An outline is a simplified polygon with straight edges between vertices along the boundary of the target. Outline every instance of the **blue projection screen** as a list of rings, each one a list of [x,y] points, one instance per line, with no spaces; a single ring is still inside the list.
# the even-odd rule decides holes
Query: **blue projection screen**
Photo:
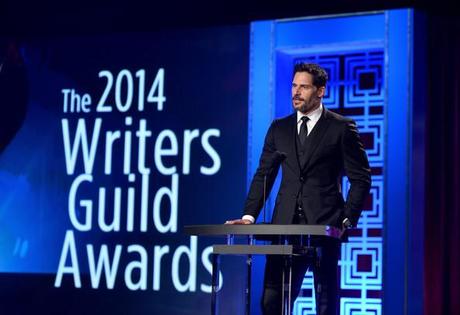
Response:
[[[249,28],[236,26],[195,30],[162,31],[157,33],[25,40],[17,45],[18,61],[25,78],[22,85],[11,90],[23,92],[25,115],[7,146],[2,148],[0,160],[0,314],[207,314],[210,308],[211,241],[182,234],[183,226],[189,224],[215,224],[240,215],[245,195],[247,121]],[[221,277],[224,285],[219,295],[228,302],[221,310],[221,314],[237,314],[243,309],[244,261],[229,259],[223,262]],[[18,96],[1,89],[2,115],[6,117]]]

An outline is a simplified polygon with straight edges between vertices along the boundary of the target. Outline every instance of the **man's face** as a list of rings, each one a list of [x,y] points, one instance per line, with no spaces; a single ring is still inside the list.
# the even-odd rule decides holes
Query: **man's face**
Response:
[[[318,88],[313,85],[313,76],[307,72],[296,72],[293,79],[291,92],[292,94],[292,100],[294,109],[302,113],[307,114],[319,107],[321,102],[321,98],[324,96],[325,88],[323,87]]]

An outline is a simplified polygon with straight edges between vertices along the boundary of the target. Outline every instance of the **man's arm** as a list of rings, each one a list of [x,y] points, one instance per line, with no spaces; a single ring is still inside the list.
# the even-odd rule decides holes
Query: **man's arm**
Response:
[[[268,172],[272,166],[273,156],[276,152],[276,148],[274,140],[274,131],[277,120],[273,121],[268,130],[266,135],[258,167],[253,177],[246,200],[242,219],[232,220],[226,222],[226,224],[249,224],[254,223],[259,214],[264,203],[264,178],[266,174],[266,192],[265,199],[269,195],[279,170],[279,164],[273,166],[272,170]]]
[[[371,184],[371,173],[367,156],[362,143],[360,139],[357,127],[355,121],[348,121],[345,126],[342,139],[342,150],[345,173],[350,182],[350,188],[346,199],[343,216],[343,219],[349,218],[352,226],[356,226],[357,224],[362,210],[363,204],[369,192]]]
[[[253,177],[246,200],[244,210],[244,216],[251,216],[255,220],[258,216],[262,208],[265,201],[264,198],[264,179],[266,175],[266,190],[265,199],[267,199],[270,193],[279,170],[279,164],[275,165],[271,165],[273,161],[273,156],[276,152],[276,148],[274,138],[274,134],[277,122],[275,119],[268,130],[265,139],[258,167]]]

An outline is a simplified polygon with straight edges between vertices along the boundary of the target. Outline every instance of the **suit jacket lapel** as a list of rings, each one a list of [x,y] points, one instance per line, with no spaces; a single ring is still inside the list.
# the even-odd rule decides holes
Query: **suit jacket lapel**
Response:
[[[327,130],[329,125],[328,117],[328,113],[327,109],[323,107],[323,112],[320,118],[313,129],[309,135],[307,140],[308,144],[305,154],[304,164],[301,166],[302,174],[306,170],[311,160],[311,158],[314,154]]]

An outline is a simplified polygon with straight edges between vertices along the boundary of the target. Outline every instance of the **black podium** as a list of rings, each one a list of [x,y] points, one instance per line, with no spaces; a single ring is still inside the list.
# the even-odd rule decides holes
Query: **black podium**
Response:
[[[250,225],[201,225],[185,226],[184,229],[185,234],[200,236],[225,236],[227,241],[226,244],[219,244],[213,245],[212,266],[211,314],[216,315],[217,309],[217,300],[219,265],[219,255],[247,255],[247,278],[245,294],[246,305],[245,306],[245,314],[250,315],[251,281],[251,277],[252,255],[283,255],[285,261],[283,273],[283,284],[282,297],[283,301],[282,314],[287,315],[291,315],[291,287],[292,265],[292,257],[298,255],[309,255],[314,260],[318,260],[318,253],[316,249],[317,244],[321,244],[321,242],[340,241],[341,237],[341,230],[335,227],[320,225],[282,225],[260,224],[254,224]],[[276,245],[256,244],[255,239],[268,239],[275,240]],[[247,239],[247,244],[235,244],[234,237],[242,237]],[[294,236],[300,241],[293,245],[290,241]]]

